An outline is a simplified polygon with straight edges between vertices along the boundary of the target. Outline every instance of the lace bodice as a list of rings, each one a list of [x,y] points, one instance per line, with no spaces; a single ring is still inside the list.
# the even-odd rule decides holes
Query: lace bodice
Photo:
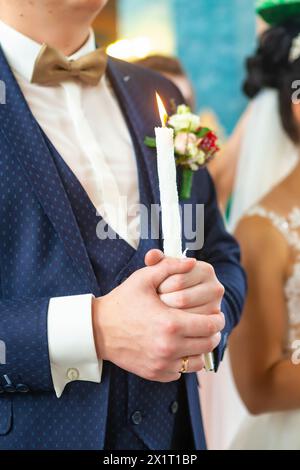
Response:
[[[287,304],[288,320],[288,335],[286,347],[289,351],[293,349],[292,345],[295,340],[300,338],[300,231],[300,208],[294,208],[287,217],[282,216],[261,206],[256,206],[248,212],[248,215],[257,215],[269,219],[277,230],[283,235],[294,255],[294,263],[292,267],[292,273],[285,283],[284,290]]]

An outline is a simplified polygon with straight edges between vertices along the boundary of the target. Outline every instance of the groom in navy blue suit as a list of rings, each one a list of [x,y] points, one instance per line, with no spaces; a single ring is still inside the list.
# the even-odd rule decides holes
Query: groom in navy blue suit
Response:
[[[182,97],[176,88],[164,78],[143,68],[110,58],[106,67],[104,54],[94,50],[94,38],[88,27],[107,1],[103,0],[42,0],[38,3],[0,0],[0,79],[6,89],[5,104],[0,104],[0,339],[6,350],[5,358],[0,365],[0,449],[205,449],[205,438],[202,425],[196,372],[203,368],[203,354],[214,351],[214,366],[217,371],[225,349],[228,336],[239,320],[245,293],[245,278],[239,263],[239,249],[234,239],[226,232],[217,205],[213,184],[206,170],[196,172],[189,204],[195,209],[198,204],[205,204],[204,246],[191,248],[188,260],[165,259],[161,251],[161,235],[156,239],[140,236],[137,243],[130,228],[139,218],[126,216],[117,235],[111,211],[105,211],[105,202],[116,203],[120,194],[150,210],[152,204],[160,204],[155,151],[144,146],[144,137],[152,134],[159,121],[153,97],[158,90],[171,113],[171,104],[182,104]],[[139,234],[144,233],[147,221],[141,216]],[[110,236],[99,236],[100,226],[105,227]],[[43,53],[47,59],[44,69],[41,59]],[[178,170],[178,185],[182,175]]]

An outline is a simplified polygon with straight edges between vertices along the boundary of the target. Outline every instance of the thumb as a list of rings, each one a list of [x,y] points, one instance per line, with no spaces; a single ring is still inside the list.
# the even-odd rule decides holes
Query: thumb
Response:
[[[164,258],[164,255],[162,251],[157,249],[153,249],[149,251],[148,251],[145,257],[145,262],[146,266],[151,266],[155,265],[159,262]]]
[[[150,278],[150,281],[155,289],[158,289],[161,283],[170,276],[176,274],[184,274],[190,272],[194,267],[196,263],[196,260],[192,258],[183,258],[179,259],[171,258],[163,258],[160,262],[153,266],[146,268],[147,274]]]

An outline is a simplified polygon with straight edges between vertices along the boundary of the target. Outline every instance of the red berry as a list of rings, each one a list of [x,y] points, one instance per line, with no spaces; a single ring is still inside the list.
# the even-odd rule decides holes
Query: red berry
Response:
[[[206,151],[210,151],[214,149],[216,149],[217,136],[211,131],[209,132],[208,132],[201,142],[200,147],[202,150]]]

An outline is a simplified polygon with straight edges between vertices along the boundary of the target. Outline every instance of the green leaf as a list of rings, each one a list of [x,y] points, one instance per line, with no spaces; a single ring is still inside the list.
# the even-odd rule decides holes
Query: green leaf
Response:
[[[199,132],[196,133],[197,137],[202,138],[206,136],[210,131],[210,129],[208,128],[202,127],[204,128],[201,128]]]
[[[153,137],[146,136],[144,141],[145,145],[151,148],[156,148],[156,139],[157,138]]]
[[[186,200],[190,198],[191,196],[192,187],[193,179],[193,171],[189,168],[185,167],[187,168],[184,168],[182,174],[182,178],[180,192],[180,200]]]

